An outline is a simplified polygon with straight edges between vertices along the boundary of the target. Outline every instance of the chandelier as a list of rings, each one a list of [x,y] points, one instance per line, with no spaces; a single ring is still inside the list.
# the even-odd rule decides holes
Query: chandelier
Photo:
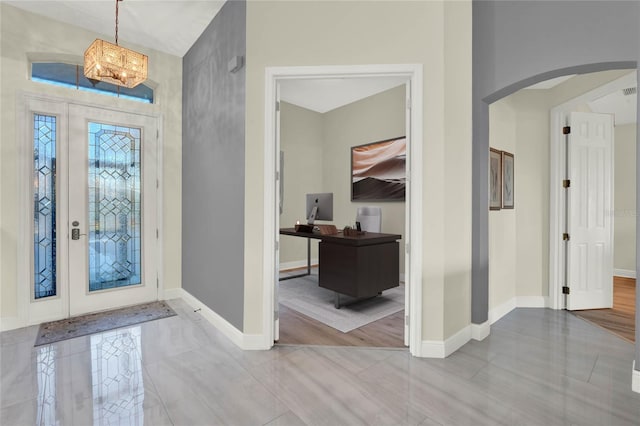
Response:
[[[147,76],[148,56],[122,47],[118,45],[118,3],[123,0],[116,0],[115,40],[115,44],[100,39],[96,39],[87,49],[84,54],[84,74],[88,79],[108,82],[117,85],[132,88],[146,80]]]

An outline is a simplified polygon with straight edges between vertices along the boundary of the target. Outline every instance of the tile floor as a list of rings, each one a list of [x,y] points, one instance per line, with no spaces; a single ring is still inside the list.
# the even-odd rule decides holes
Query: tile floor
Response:
[[[270,351],[241,351],[179,299],[170,302],[178,316],[41,347],[33,348],[37,327],[33,327],[1,333],[0,425],[13,425],[316,425],[640,425],[640,395],[631,391],[632,345],[563,311],[536,309],[517,309],[492,326],[492,334],[482,342],[472,341],[445,360],[411,358],[406,350],[359,349],[353,348],[279,346]]]

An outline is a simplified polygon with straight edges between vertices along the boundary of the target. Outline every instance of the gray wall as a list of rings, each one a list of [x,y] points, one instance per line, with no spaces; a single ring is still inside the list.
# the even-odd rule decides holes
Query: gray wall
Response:
[[[488,104],[531,84],[565,74],[593,72],[609,69],[636,68],[640,57],[640,2],[587,1],[475,1],[473,7],[473,165],[472,322],[480,325],[488,319],[488,171],[489,125]],[[640,316],[636,315],[636,359],[640,361]],[[637,292],[637,308],[640,308],[640,292]]]
[[[230,74],[227,63],[235,56],[246,56],[246,2],[232,1],[227,3],[183,58],[183,94],[182,259],[182,287],[237,328],[243,332],[244,256],[245,97],[245,68]]]

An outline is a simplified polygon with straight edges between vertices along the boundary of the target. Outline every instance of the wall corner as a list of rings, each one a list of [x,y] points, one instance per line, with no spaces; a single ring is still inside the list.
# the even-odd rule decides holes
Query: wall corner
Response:
[[[477,341],[481,341],[488,337],[490,333],[490,321],[486,321],[481,324],[471,324],[471,338]]]

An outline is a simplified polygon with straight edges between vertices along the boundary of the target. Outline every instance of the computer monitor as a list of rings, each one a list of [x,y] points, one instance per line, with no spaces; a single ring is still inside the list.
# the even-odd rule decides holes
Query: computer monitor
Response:
[[[315,193],[306,195],[306,205],[307,223],[311,225],[316,220],[333,221],[333,193]]]

